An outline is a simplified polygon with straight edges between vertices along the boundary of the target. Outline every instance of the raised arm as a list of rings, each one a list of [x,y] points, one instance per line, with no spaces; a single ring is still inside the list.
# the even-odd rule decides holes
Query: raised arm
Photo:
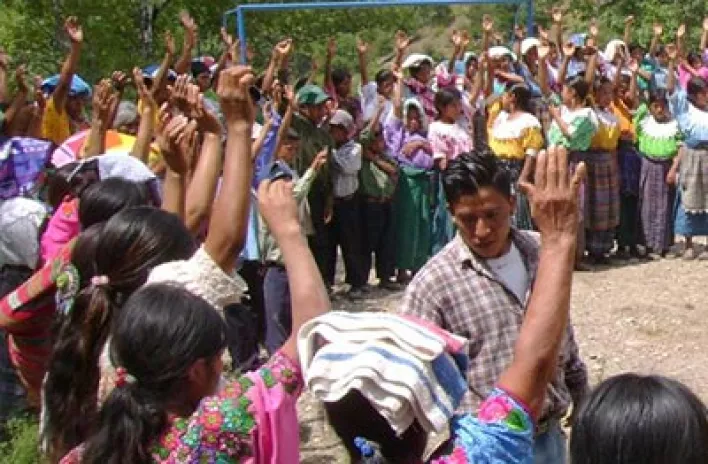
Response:
[[[170,31],[166,31],[164,36],[165,44],[165,54],[153,81],[151,90],[153,97],[159,94],[161,89],[167,84],[167,78],[170,66],[175,53],[175,46],[174,39]],[[156,101],[159,104],[165,103],[160,101]]]
[[[153,138],[155,128],[154,126],[155,116],[158,112],[158,108],[152,92],[148,90],[144,82],[142,71],[137,67],[133,69],[133,79],[137,92],[142,103],[140,118],[140,123],[137,135],[130,154],[146,164],[149,157],[151,143]]]
[[[669,95],[672,95],[676,89],[676,64],[678,56],[678,47],[674,44],[667,44],[666,49],[669,59],[668,73],[667,80],[667,91]]]
[[[0,47],[0,104],[7,104],[8,100],[7,78],[7,74],[9,63],[9,57],[5,51],[4,48]]]
[[[454,76],[456,62],[460,56],[464,53],[463,47],[463,43],[465,42],[469,43],[469,38],[466,31],[454,30],[451,37],[451,41],[453,45],[453,51],[449,60],[447,70],[449,76],[452,77]]]
[[[11,126],[18,115],[21,109],[25,106],[28,93],[28,89],[25,78],[26,74],[26,69],[25,65],[20,65],[15,71],[15,77],[17,89],[15,95],[14,95],[9,107],[5,110],[5,124],[6,128]]]
[[[263,80],[262,91],[266,95],[270,92],[277,70],[280,70],[281,65],[287,58],[292,51],[293,47],[293,43],[292,39],[285,39],[276,44],[273,49],[271,59]]]
[[[297,207],[294,197],[292,182],[281,180],[273,182],[265,180],[260,184],[258,192],[259,210],[283,254],[290,291],[292,314],[292,333],[280,350],[293,361],[298,362],[297,338],[300,328],[311,319],[329,311],[331,306],[327,292],[316,263],[312,255],[298,220]]]
[[[41,88],[42,80],[40,76],[35,76],[34,81],[34,101],[31,116],[32,116],[28,127],[28,137],[41,138],[42,136],[42,122],[44,111],[46,107],[46,102],[44,94]]]
[[[239,41],[229,34],[224,27],[221,27],[220,33],[224,49],[218,61],[217,66],[212,81],[212,88],[214,89],[218,88],[218,81],[220,73],[225,69],[228,61],[230,60],[234,62],[238,61],[237,59],[239,47]]]
[[[357,37],[357,51],[359,67],[360,74],[361,80],[361,87],[365,86],[369,82],[368,77],[368,68],[367,61],[368,43]]]
[[[683,57],[686,56],[686,52],[684,40],[685,40],[686,28],[686,24],[682,24],[677,28],[676,35],[676,45],[678,52],[679,57]]]
[[[399,69],[401,69],[406,51],[410,44],[410,39],[405,32],[400,30],[396,32],[394,40],[395,50],[395,58],[393,66]]]
[[[630,109],[635,110],[639,105],[639,100],[640,100],[638,88],[638,81],[637,77],[639,72],[639,63],[634,60],[629,60],[628,67],[631,72],[629,93],[631,101],[630,102]]]
[[[111,115],[111,111],[117,99],[117,95],[113,90],[110,80],[105,79],[95,86],[92,99],[92,120],[89,134],[80,154],[80,158],[87,158],[102,155],[105,151],[105,137],[109,127],[108,120]]]
[[[708,47],[708,17],[707,17],[703,19],[702,27],[702,31],[699,48],[700,53],[705,53],[705,52]]]
[[[217,186],[219,174],[222,168],[223,162],[221,138],[222,130],[221,125],[217,117],[204,108],[204,99],[197,86],[192,84],[189,88],[188,97],[193,110],[192,115],[197,124],[197,128],[204,135],[200,155],[187,189],[185,212],[185,224],[189,231],[196,235],[205,219],[210,217]]]
[[[157,142],[167,167],[163,185],[163,196],[162,209],[176,215],[184,220],[185,210],[185,198],[187,178],[189,167],[189,152],[196,138],[196,124],[183,115],[172,116],[170,105],[164,104],[160,111],[157,133]]]
[[[126,74],[121,71],[114,71],[111,76],[111,82],[116,93],[116,98],[112,107],[110,110],[110,114],[107,120],[108,126],[109,128],[113,127],[114,122],[118,111],[118,108],[123,96],[125,88],[128,82],[128,78]]]
[[[551,37],[557,47],[562,47],[563,42],[563,10],[559,7],[554,7],[551,14],[553,23],[551,29]]]
[[[402,120],[403,116],[403,75],[402,70],[394,64],[392,70],[392,72],[396,79],[393,90],[392,95],[392,100],[394,116],[399,120]]]
[[[179,75],[188,73],[191,67],[192,53],[198,39],[198,32],[196,23],[190,14],[186,11],[182,11],[180,14],[180,21],[184,30],[184,38],[182,52],[180,58],[175,62],[174,67],[175,72]]]
[[[586,71],[585,76],[585,80],[592,90],[595,80],[595,76],[597,68],[598,54],[597,48],[591,48],[592,53],[588,62]],[[621,74],[619,69],[617,75]]]
[[[576,47],[570,42],[563,45],[562,48],[563,57],[562,60],[558,75],[558,81],[561,85],[565,83],[568,68],[570,61],[575,53]]]
[[[579,188],[585,173],[585,167],[582,163],[573,176],[569,172],[567,151],[562,148],[541,152],[537,158],[534,185],[525,181],[520,185],[529,197],[533,217],[541,234],[541,244],[539,266],[528,306],[514,350],[513,363],[501,374],[498,385],[527,405],[533,417],[538,418],[542,410],[547,386],[559,365],[559,352],[568,322],[579,210],[578,204]]]
[[[494,22],[493,18],[489,15],[485,14],[482,20],[482,42],[481,53],[486,52],[489,48],[494,29]]]
[[[653,59],[658,48],[661,37],[663,34],[663,25],[659,23],[654,23],[652,31],[653,32],[651,41],[650,46],[649,53],[652,58]]]
[[[251,156],[254,161],[258,157],[263,146],[265,142],[267,136],[273,127],[272,107],[272,103],[269,101],[264,105],[263,109],[264,123],[259,133],[257,138],[252,142],[251,149]]]
[[[71,49],[62,67],[57,85],[53,92],[51,97],[54,102],[55,109],[60,113],[64,111],[64,107],[70,91],[72,80],[77,68],[83,41],[83,31],[76,17],[71,16],[65,20],[64,28],[70,40]]]
[[[248,88],[254,83],[254,77],[250,67],[242,66],[234,66],[222,72],[219,82],[218,93],[223,114],[225,118],[227,135],[222,185],[215,201],[209,224],[209,230],[204,246],[211,258],[227,273],[233,272],[236,259],[244,244],[250,208],[250,187],[253,175],[253,164],[251,156],[251,134],[254,118],[254,110]]]
[[[474,108],[476,108],[479,97],[483,90],[485,73],[484,70],[488,62],[487,56],[486,52],[480,55],[478,65],[479,63],[478,71],[475,75],[473,83],[471,88],[469,91],[469,99],[470,105]]]
[[[625,25],[624,30],[623,40],[626,46],[629,47],[631,40],[632,29],[635,19],[633,15],[631,15],[626,17],[624,21]]]
[[[324,87],[326,91],[334,90],[331,74],[332,70],[332,60],[336,54],[337,46],[336,41],[334,37],[330,37],[327,44],[326,55],[324,69]]]
[[[538,48],[539,63],[538,70],[539,68],[538,80],[542,95],[546,97],[551,94],[548,76],[548,56],[550,52],[550,47],[547,45],[543,45]]]
[[[288,131],[290,127],[297,102],[296,96],[294,90],[291,86],[286,86],[284,91],[287,102],[287,107],[279,128],[277,133],[275,146],[273,152],[277,155]]]

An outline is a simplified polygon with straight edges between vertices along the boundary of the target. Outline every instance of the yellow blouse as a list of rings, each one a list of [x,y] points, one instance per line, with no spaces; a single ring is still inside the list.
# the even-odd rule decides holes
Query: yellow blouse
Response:
[[[498,158],[505,159],[523,160],[526,156],[535,156],[544,145],[541,125],[536,117],[528,113],[522,113],[513,119],[509,119],[510,114],[501,110],[501,102],[497,101],[488,108],[488,121],[487,125],[488,135],[488,143],[492,151]]]
[[[618,117],[612,112],[610,112],[596,107],[595,111],[599,125],[596,132],[592,139],[590,148],[591,150],[614,151],[617,149],[618,143],[621,133],[621,128]]]
[[[47,102],[42,121],[42,137],[52,141],[57,145],[61,145],[65,141],[72,135],[70,120],[68,115],[64,108],[57,110],[54,99],[50,97]]]

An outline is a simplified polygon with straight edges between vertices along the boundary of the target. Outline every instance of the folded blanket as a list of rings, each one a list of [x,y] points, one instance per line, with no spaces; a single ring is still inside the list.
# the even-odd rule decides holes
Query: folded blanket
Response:
[[[307,323],[299,332],[298,345],[306,384],[317,398],[326,402],[336,402],[353,389],[358,390],[387,421],[396,433],[403,433],[416,419],[426,431],[443,431],[468,388],[463,374],[466,368],[466,340],[434,327],[427,327],[411,318],[384,313],[357,313],[331,312]]]

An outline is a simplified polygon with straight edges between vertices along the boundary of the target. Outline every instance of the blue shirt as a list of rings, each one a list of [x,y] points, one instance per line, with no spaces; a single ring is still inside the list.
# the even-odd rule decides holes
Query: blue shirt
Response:
[[[696,148],[702,144],[708,144],[708,112],[699,109],[689,102],[685,90],[675,90],[669,97],[669,107],[674,117],[678,123],[679,129],[683,135],[685,144],[690,148]]]

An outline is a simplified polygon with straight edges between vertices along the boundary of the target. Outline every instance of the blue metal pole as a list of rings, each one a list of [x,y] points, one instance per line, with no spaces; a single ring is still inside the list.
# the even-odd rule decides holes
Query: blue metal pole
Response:
[[[241,64],[247,64],[247,50],[246,33],[244,17],[244,12],[241,6],[236,9],[237,23],[237,32],[239,41],[240,51],[240,60]]]

